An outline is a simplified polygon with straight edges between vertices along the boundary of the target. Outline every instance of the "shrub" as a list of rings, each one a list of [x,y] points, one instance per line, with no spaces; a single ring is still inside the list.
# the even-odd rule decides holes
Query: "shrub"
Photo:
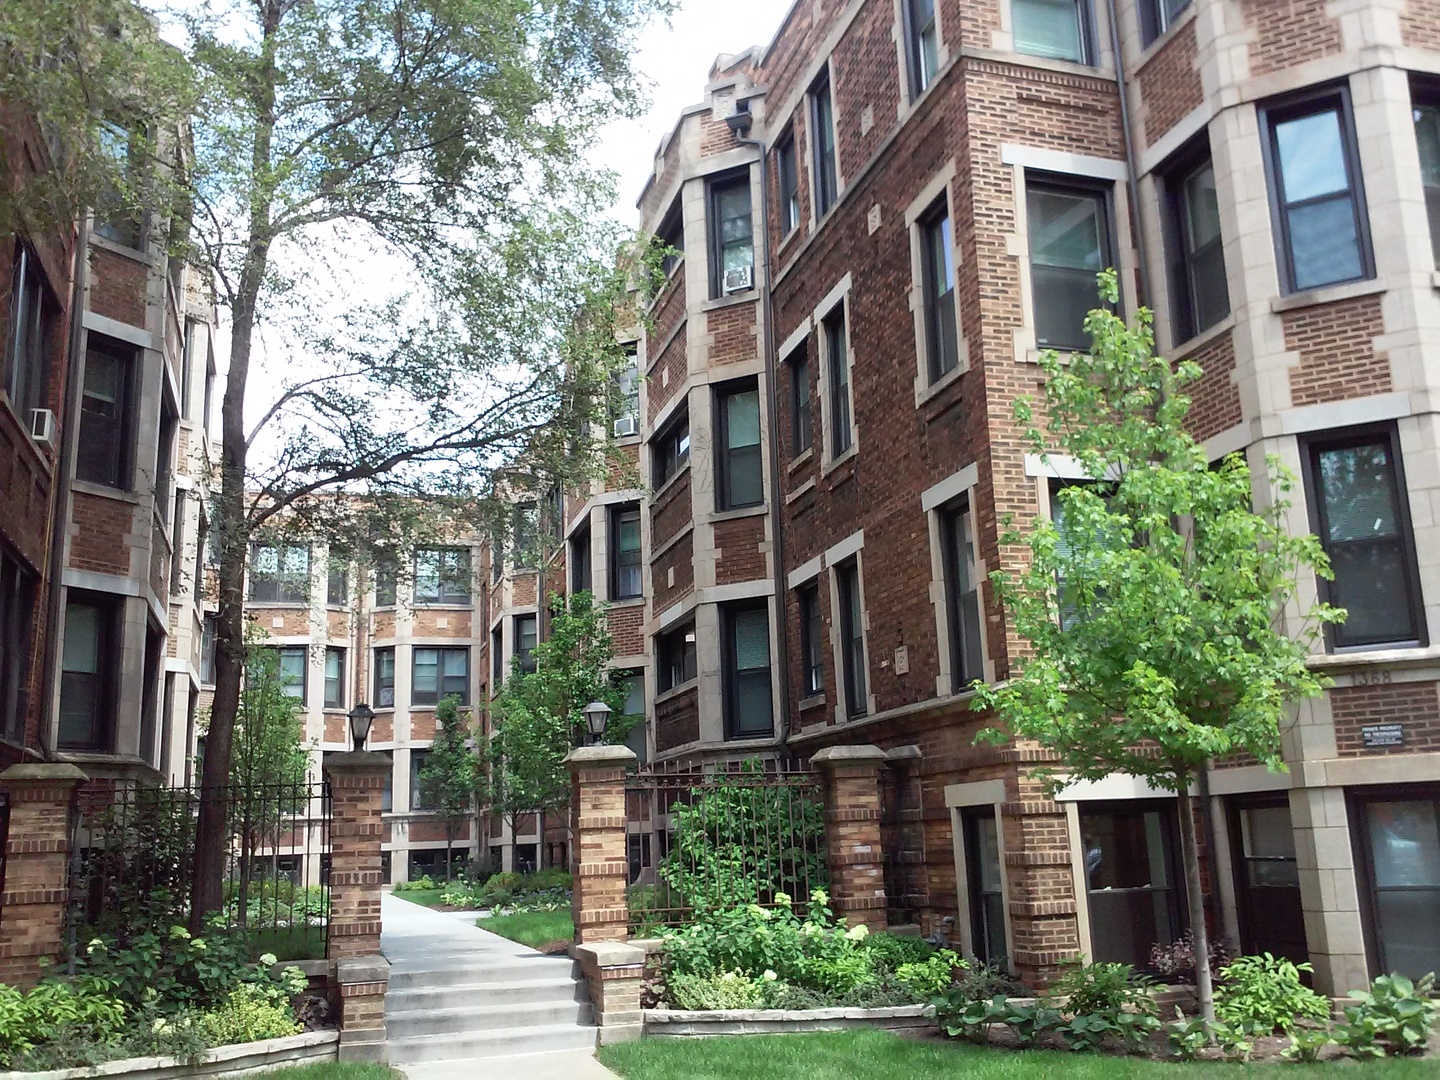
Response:
[[[71,981],[45,981],[27,992],[0,983],[0,1064],[8,1068],[17,1056],[44,1044],[60,1041],[104,1042],[119,1033],[126,1016],[125,1006],[109,993],[109,989],[100,979],[86,979]]]
[[[690,1010],[746,1009],[760,1008],[765,999],[765,980],[752,978],[735,972],[723,972],[715,975],[688,975],[678,974],[667,979],[667,999],[672,1008]]]
[[[207,1045],[217,1046],[279,1038],[299,1033],[302,1029],[288,1003],[278,1004],[261,988],[252,984],[243,984],[232,991],[221,1006],[201,1014],[197,1022]]]
[[[1436,978],[1432,972],[1416,983],[1400,974],[1383,975],[1376,978],[1368,991],[1351,991],[1348,996],[1358,1003],[1344,1009],[1346,1021],[1336,1028],[1335,1041],[1356,1057],[1383,1057],[1388,1053],[1407,1054],[1422,1052],[1428,1041],[1439,1006],[1432,997]]]
[[[936,1003],[937,1019],[941,1027],[951,1038],[963,1038],[982,1044],[988,1042],[991,1028],[996,1024],[1007,1023],[1010,1012],[1009,1004],[1005,997],[998,994],[988,1000],[967,998],[959,999],[956,990],[949,997]]]
[[[1195,975],[1195,964],[1193,932],[1188,929],[1182,936],[1170,943],[1152,945],[1150,952],[1150,964],[1155,971],[1166,978],[1187,977],[1193,982]],[[1221,969],[1234,957],[1224,939],[1214,938],[1209,941],[1209,960],[1212,977],[1218,979]]]
[[[878,971],[896,972],[904,965],[926,962],[940,950],[919,936],[899,935],[886,932],[879,932],[868,936],[863,944],[866,951],[870,953]]]
[[[418,878],[396,883],[395,890],[402,892],[409,891],[432,890],[438,887],[430,875],[426,874]]]
[[[1253,1024],[1266,1033],[1279,1029],[1288,1034],[1298,1020],[1305,1019],[1325,1022],[1330,1016],[1330,1001],[1302,984],[1301,973],[1313,970],[1309,964],[1297,965],[1286,959],[1266,954],[1238,958],[1222,969],[1220,982],[1215,989],[1216,1018],[1229,1025]]]
[[[1136,973],[1131,965],[1119,963],[1086,963],[1081,958],[1069,963],[1065,972],[1052,988],[1053,994],[1066,998],[1066,1011],[1075,1016],[1092,1014],[1111,1015],[1128,1009],[1153,1016],[1156,1007],[1149,992],[1155,985],[1154,980]]]
[[[894,972],[897,981],[920,997],[928,999],[941,995],[954,984],[956,970],[965,967],[965,961],[949,949],[938,951],[926,960],[901,964]]]
[[[1199,1053],[1211,1044],[1214,1036],[1212,1024],[1202,1016],[1186,1017],[1177,1009],[1177,1019],[1165,1025],[1165,1033],[1170,1055],[1182,1061],[1194,1061]]]
[[[1335,1041],[1327,1028],[1310,1028],[1298,1027],[1290,1032],[1291,1043],[1281,1051],[1282,1058],[1290,1062],[1307,1064],[1317,1062],[1322,1049]]]

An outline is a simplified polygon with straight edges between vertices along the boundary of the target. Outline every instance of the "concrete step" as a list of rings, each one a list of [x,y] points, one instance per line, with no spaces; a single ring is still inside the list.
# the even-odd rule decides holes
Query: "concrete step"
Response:
[[[566,1024],[582,1025],[591,1023],[591,1007],[589,1003],[570,1001],[528,1003],[503,1006],[478,1006],[440,1009],[391,1011],[387,1006],[386,1019],[387,1037],[392,1040],[420,1036],[464,1036],[498,1029],[543,1028]]]
[[[387,1040],[389,1063],[395,1065],[426,1063],[537,1054],[565,1050],[594,1049],[598,1028],[569,1024],[532,1027],[498,1028],[456,1036],[441,1038],[430,1036],[391,1037]]]
[[[580,1002],[589,1001],[585,983],[567,976],[529,981],[413,988],[400,990],[389,989],[386,996],[387,1013],[478,1006],[503,1006],[535,1002],[542,1003],[571,1001]]]
[[[568,959],[537,956],[533,958],[507,958],[477,957],[471,963],[457,962],[453,959],[443,967],[419,970],[391,967],[388,992],[419,989],[498,986],[502,987],[547,981],[559,978],[578,978],[580,973],[576,964]]]

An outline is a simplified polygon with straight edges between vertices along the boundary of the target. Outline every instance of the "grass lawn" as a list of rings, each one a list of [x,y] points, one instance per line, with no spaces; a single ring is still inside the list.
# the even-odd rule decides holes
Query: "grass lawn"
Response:
[[[1158,1063],[1137,1059],[1061,1052],[986,1050],[964,1044],[911,1040],[871,1029],[828,1033],[680,1039],[650,1039],[600,1048],[601,1062],[628,1080],[794,1080],[803,1076],[804,1080],[924,1080],[962,1076],[991,1080],[1024,1080],[1063,1076],[1067,1080],[1135,1080],[1184,1076],[1207,1080],[1260,1072],[1275,1077],[1335,1068],[1324,1064],[1310,1068],[1285,1065],[1237,1065],[1221,1063]],[[1435,1061],[1410,1059],[1367,1062],[1361,1067],[1365,1076],[1380,1080],[1419,1080],[1437,1075]]]
[[[276,1080],[401,1080],[401,1074],[384,1065],[368,1063],[356,1063],[323,1062],[308,1065],[283,1068],[267,1073],[267,1077]]]
[[[397,891],[392,894],[398,898],[403,899],[422,906],[437,908],[441,906],[440,897],[445,890],[441,888]]]
[[[539,948],[559,942],[567,943],[574,937],[574,928],[571,911],[566,910],[547,912],[527,912],[483,918],[476,922],[479,927],[533,948]]]

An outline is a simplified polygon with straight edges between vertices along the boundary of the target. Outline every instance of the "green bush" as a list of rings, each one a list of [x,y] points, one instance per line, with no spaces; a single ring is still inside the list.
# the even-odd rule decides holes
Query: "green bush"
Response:
[[[676,975],[667,980],[667,1000],[672,1008],[689,1010],[752,1009],[762,1007],[765,1002],[765,980],[753,978],[733,972],[724,972],[711,975]]]
[[[962,959],[951,950],[940,950],[926,960],[901,964],[894,972],[897,981],[925,1000],[934,998],[946,992],[955,983],[955,972],[964,966]]]
[[[870,953],[877,970],[895,972],[904,965],[922,963],[931,959],[939,950],[922,937],[879,932],[868,935],[863,943],[865,950]]]
[[[1328,1028],[1309,1028],[1297,1027],[1290,1032],[1291,1043],[1281,1051],[1282,1058],[1290,1062],[1307,1064],[1317,1062],[1322,1049],[1335,1041]]]
[[[1066,971],[1052,987],[1052,994],[1065,1000],[1065,1010],[1073,1016],[1116,1014],[1127,1009],[1150,1015],[1155,1013],[1155,1003],[1149,992],[1156,985],[1153,979],[1136,973],[1132,965],[1117,963],[1101,963],[1087,964],[1080,958],[1068,963]]]
[[[287,1002],[278,1004],[261,988],[252,984],[243,984],[233,990],[220,1007],[201,1013],[197,1024],[207,1045],[218,1046],[279,1038],[300,1033],[304,1028],[295,1019],[293,1011]]]
[[[396,891],[402,892],[409,891],[432,890],[437,887],[431,876],[427,874],[418,878],[396,883],[394,887]]]
[[[1288,1034],[1299,1019],[1326,1021],[1330,1014],[1330,1001],[1302,984],[1301,973],[1313,970],[1308,963],[1297,965],[1288,960],[1266,954],[1237,958],[1221,970],[1221,980],[1215,988],[1216,1018],[1229,1025],[1251,1024],[1268,1033],[1278,1029]]]
[[[114,1037],[122,1028],[127,1013],[124,1004],[110,994],[108,986],[98,978],[69,981],[45,981],[27,992],[0,983],[0,1065],[9,1068],[16,1056],[44,1044],[59,1041],[105,1041]]]
[[[1439,1006],[1434,998],[1435,977],[1432,972],[1416,983],[1400,974],[1383,975],[1376,978],[1368,991],[1351,991],[1348,996],[1357,1003],[1344,1009],[1345,1022],[1337,1027],[1334,1040],[1356,1057],[1382,1057],[1388,1054],[1408,1054],[1422,1052],[1427,1044]]]

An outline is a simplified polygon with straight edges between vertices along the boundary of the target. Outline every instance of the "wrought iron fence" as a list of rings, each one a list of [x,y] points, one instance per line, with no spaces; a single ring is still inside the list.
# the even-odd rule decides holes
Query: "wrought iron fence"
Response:
[[[219,789],[226,819],[222,908],[211,915],[209,933],[244,934],[254,957],[272,953],[282,959],[324,958],[328,943],[331,803],[328,782],[307,780],[299,783],[276,783]],[[188,923],[200,794],[197,788],[139,788],[92,784],[81,790],[74,827],[67,923],[71,946],[98,936],[112,936],[122,945],[139,933]]]
[[[798,905],[807,903],[813,890],[829,885],[825,861],[824,808],[818,775],[798,762],[755,761],[702,764],[664,763],[647,766],[629,778],[626,791],[631,932],[642,935],[667,927],[684,925],[711,912],[748,904],[774,906],[782,892]]]

